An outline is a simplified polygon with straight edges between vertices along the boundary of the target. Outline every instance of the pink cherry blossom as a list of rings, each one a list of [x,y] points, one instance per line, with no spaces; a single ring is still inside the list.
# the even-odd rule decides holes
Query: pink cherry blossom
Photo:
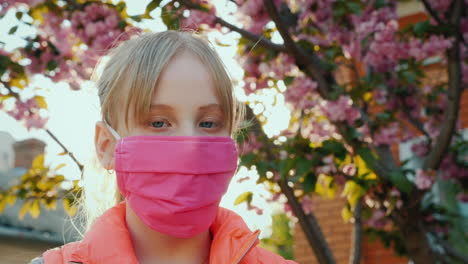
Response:
[[[341,95],[336,101],[328,101],[324,102],[321,109],[324,114],[333,122],[341,121],[345,121],[349,124],[352,125],[356,120],[360,118],[360,112],[352,106],[352,101],[349,96],[345,95]]]
[[[468,193],[460,193],[457,195],[457,199],[461,202],[464,203],[468,203]]]
[[[385,212],[382,210],[375,210],[372,215],[371,218],[366,221],[365,222],[366,225],[379,229],[383,228],[388,224],[388,220],[385,217]]]
[[[353,176],[355,175],[357,170],[355,165],[353,164],[346,164],[344,167],[343,165],[342,172],[348,176]]]
[[[428,0],[429,4],[432,8],[432,9],[436,10],[439,14],[440,15],[447,11],[450,6],[450,5],[452,2],[452,0]]]
[[[416,187],[421,190],[425,190],[430,189],[434,181],[433,177],[434,173],[432,172],[425,171],[421,169],[417,169],[416,173],[415,182]]]
[[[440,168],[441,175],[443,179],[467,179],[468,177],[468,168],[463,167],[457,164],[455,160],[454,154],[448,154],[442,161]]]
[[[247,138],[242,144],[239,148],[240,152],[244,155],[253,152],[258,151],[262,145],[261,142],[258,142],[256,137],[254,133],[252,132],[250,132],[247,137]]]
[[[373,138],[374,142],[372,142],[376,145],[391,145],[394,143],[398,142],[399,138],[398,139],[399,124],[396,122],[394,122],[389,125],[382,127],[375,133]]]
[[[15,105],[12,109],[6,111],[6,113],[24,124],[29,131],[33,128],[37,128],[36,129],[44,127],[48,119],[42,116],[38,113],[39,107],[37,103],[36,99],[32,98],[23,102],[22,100],[16,98]]]
[[[416,143],[411,146],[412,153],[413,151],[417,157],[423,157],[427,155],[428,151],[428,145],[426,141],[422,141],[417,143]]]
[[[187,18],[183,21],[182,26],[184,28],[188,28],[196,30],[201,26],[199,25],[205,24],[209,26],[210,27],[214,27],[216,23],[215,24],[216,15],[215,17],[216,11],[215,7],[211,7],[209,11],[209,12],[202,11],[194,9],[190,10],[190,14],[188,18]]]
[[[313,98],[312,92],[316,90],[317,86],[317,83],[302,75],[295,78],[292,84],[288,86],[284,94],[287,101],[299,108],[305,109],[310,108],[315,104]]]

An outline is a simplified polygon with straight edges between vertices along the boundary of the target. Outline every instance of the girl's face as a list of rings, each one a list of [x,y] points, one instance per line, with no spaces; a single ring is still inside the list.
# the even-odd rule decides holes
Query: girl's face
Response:
[[[214,83],[206,67],[193,55],[187,52],[183,52],[172,59],[161,73],[151,103],[151,108],[141,122],[134,118],[129,121],[129,127],[126,131],[121,127],[116,131],[123,137],[137,135],[191,136],[229,136],[228,127],[219,101],[216,95]],[[95,143],[98,157],[102,165],[107,169],[113,168],[113,154],[116,141],[102,122],[97,122],[96,129]],[[126,115],[122,112],[118,115],[122,118]]]
[[[134,120],[130,121],[131,126],[128,135],[154,135],[177,136],[228,136],[229,132],[227,128],[221,106],[215,92],[215,87],[209,72],[206,68],[195,56],[187,52],[183,52],[172,59],[162,72],[158,81],[152,100],[150,112],[143,119],[144,121],[140,123]]]

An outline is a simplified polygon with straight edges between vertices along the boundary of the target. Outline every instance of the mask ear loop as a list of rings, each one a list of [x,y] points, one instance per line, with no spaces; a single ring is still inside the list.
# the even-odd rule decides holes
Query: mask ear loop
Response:
[[[110,126],[106,120],[104,120],[105,125],[106,125],[110,132],[114,137],[117,141],[118,140],[121,138],[117,132]]]
[[[109,131],[117,141],[118,140],[121,138],[117,132],[110,126],[106,120],[104,120],[104,122],[107,127]],[[110,174],[114,174],[115,170],[111,169],[107,169],[107,173]]]

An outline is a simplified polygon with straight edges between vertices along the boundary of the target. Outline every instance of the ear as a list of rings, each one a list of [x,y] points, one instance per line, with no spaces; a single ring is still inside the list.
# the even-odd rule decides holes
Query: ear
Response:
[[[114,169],[114,152],[116,140],[110,132],[104,122],[98,121],[95,126],[95,138],[94,140],[95,144],[95,148],[97,156],[101,164],[104,168],[108,170],[110,169]]]

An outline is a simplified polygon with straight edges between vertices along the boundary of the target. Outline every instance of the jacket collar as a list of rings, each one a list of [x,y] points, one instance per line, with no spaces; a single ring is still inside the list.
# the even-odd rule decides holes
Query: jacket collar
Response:
[[[138,264],[138,261],[134,253],[131,238],[126,225],[125,216],[125,202],[122,202],[108,210],[100,217],[96,221],[91,228],[86,234],[77,250],[72,255],[72,261],[88,264],[107,263],[121,263]],[[219,207],[216,218],[210,229],[213,238],[210,253],[210,263],[229,264],[237,264],[254,247],[259,243],[258,239],[259,231],[251,232],[241,217],[235,213],[225,208]]]

